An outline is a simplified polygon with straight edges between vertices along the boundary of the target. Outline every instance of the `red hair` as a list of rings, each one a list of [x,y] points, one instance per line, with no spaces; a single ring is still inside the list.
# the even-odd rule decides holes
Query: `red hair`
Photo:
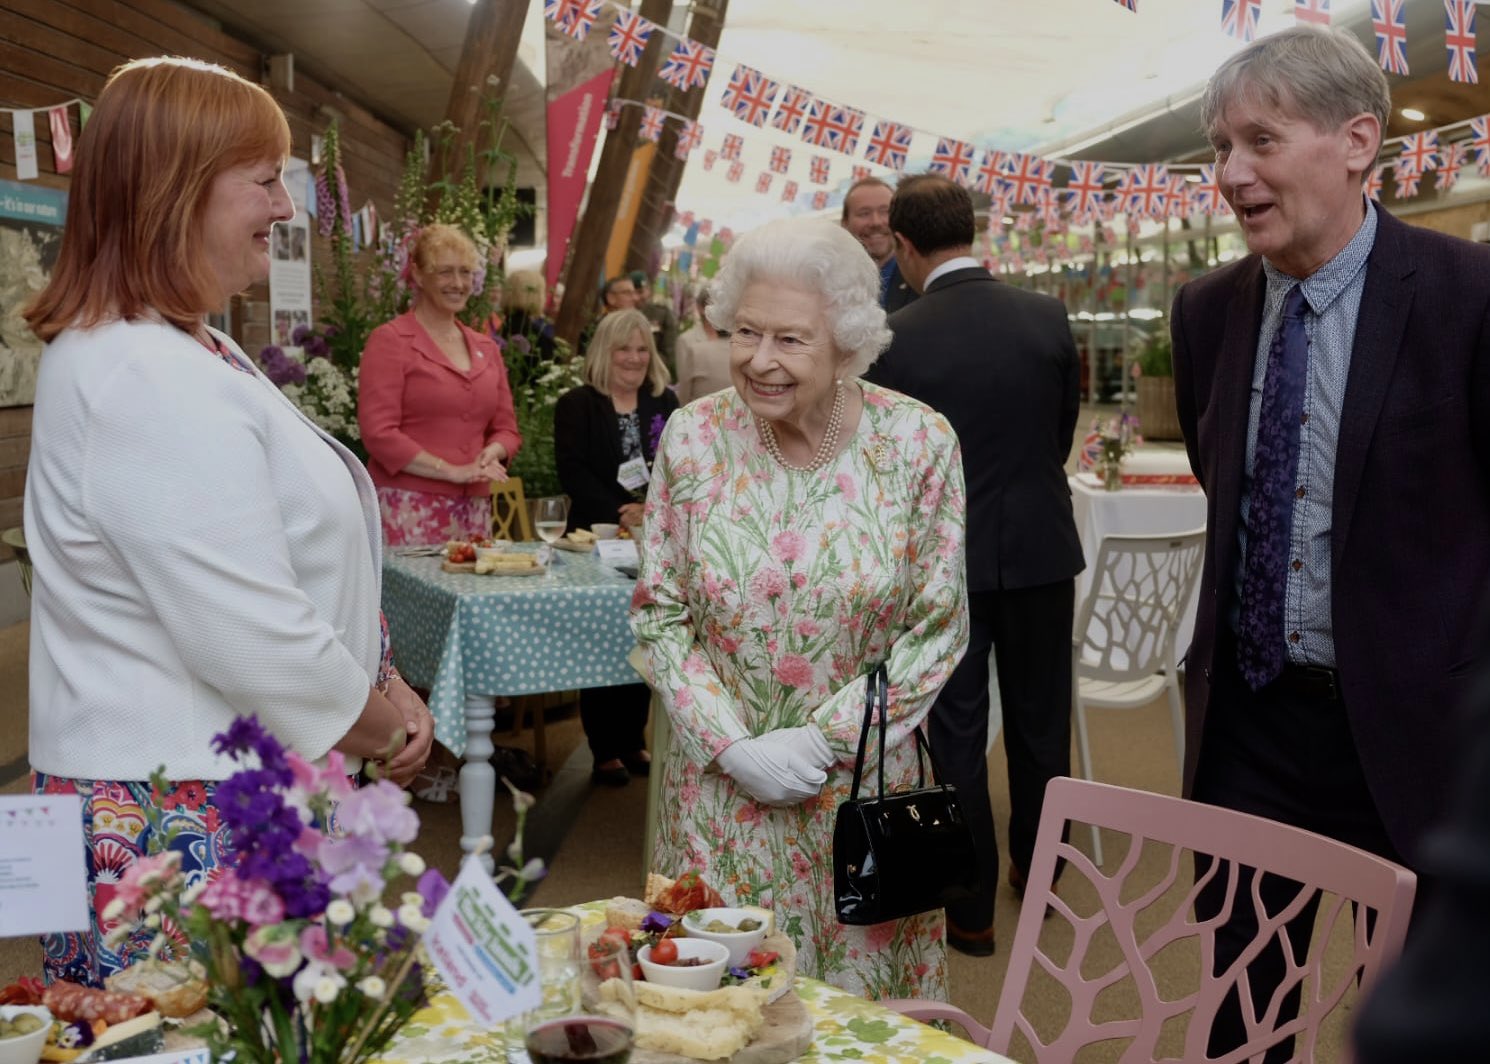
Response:
[[[34,333],[46,343],[68,326],[89,327],[114,317],[133,320],[153,313],[190,332],[225,294],[215,291],[215,276],[203,252],[199,226],[214,179],[226,169],[267,159],[282,160],[289,154],[290,132],[281,109],[267,91],[222,67],[191,59],[164,57],[127,62],[112,73],[79,140],[67,214],[58,257],[49,282],[23,312]]]

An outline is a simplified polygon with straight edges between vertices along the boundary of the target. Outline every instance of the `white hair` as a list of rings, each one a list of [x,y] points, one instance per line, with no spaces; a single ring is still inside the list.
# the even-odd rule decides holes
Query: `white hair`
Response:
[[[735,316],[745,288],[756,280],[787,283],[815,293],[823,299],[835,346],[850,357],[846,372],[854,377],[863,374],[888,345],[893,335],[886,325],[886,313],[879,305],[880,271],[858,240],[836,223],[819,219],[784,219],[768,223],[741,237],[731,248],[709,289],[711,300],[704,313],[717,329],[730,333],[735,327]]]

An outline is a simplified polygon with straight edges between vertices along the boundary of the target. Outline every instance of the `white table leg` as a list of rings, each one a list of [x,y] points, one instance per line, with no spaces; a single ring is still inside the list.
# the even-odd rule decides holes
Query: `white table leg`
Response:
[[[467,742],[464,764],[459,773],[460,811],[463,834],[460,839],[461,848],[468,855],[472,854],[481,840],[492,835],[496,781],[496,774],[490,760],[494,752],[491,736],[494,724],[495,706],[493,696],[467,695],[465,707]],[[493,856],[489,851],[478,858],[489,875],[496,868]]]

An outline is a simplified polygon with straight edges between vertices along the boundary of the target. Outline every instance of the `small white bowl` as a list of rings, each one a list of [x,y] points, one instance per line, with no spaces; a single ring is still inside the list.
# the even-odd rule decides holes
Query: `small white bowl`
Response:
[[[476,547],[476,552],[478,557],[489,556],[506,553],[510,551],[513,545],[511,540],[498,539],[500,540],[493,540],[489,546]]]
[[[648,982],[666,986],[703,991],[710,991],[718,988],[724,973],[729,950],[721,944],[701,939],[674,938],[680,958],[700,958],[708,963],[695,966],[661,965],[651,961],[652,947],[644,947],[637,952],[637,959]]]
[[[751,951],[759,946],[768,931],[767,923],[759,912],[741,908],[722,907],[695,910],[682,917],[682,930],[688,938],[713,942],[723,945],[728,949],[728,966],[733,967],[742,965]],[[711,931],[704,929],[710,922],[717,921],[736,927],[747,918],[757,920],[762,925],[753,930],[731,932]]]
[[[620,528],[619,524],[611,523],[599,523],[591,525],[590,530],[598,539],[603,540],[616,539]]]
[[[47,1008],[40,1006],[0,1006],[0,1018],[10,1020],[21,1014],[32,1014],[42,1020],[42,1026],[36,1031],[22,1036],[0,1039],[0,1064],[37,1064],[51,1028],[53,1017]]]

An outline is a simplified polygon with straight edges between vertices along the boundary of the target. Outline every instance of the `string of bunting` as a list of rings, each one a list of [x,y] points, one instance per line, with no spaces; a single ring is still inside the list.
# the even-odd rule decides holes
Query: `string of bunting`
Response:
[[[31,108],[0,107],[0,113],[10,114],[15,156],[16,175],[19,180],[35,180],[39,175],[37,144],[35,130],[35,114],[40,111],[47,113],[50,129],[55,168],[57,174],[67,174],[72,170],[74,142],[69,116],[71,107],[75,104],[80,108],[79,130],[85,125],[93,108],[86,100],[75,97],[60,103]]]

